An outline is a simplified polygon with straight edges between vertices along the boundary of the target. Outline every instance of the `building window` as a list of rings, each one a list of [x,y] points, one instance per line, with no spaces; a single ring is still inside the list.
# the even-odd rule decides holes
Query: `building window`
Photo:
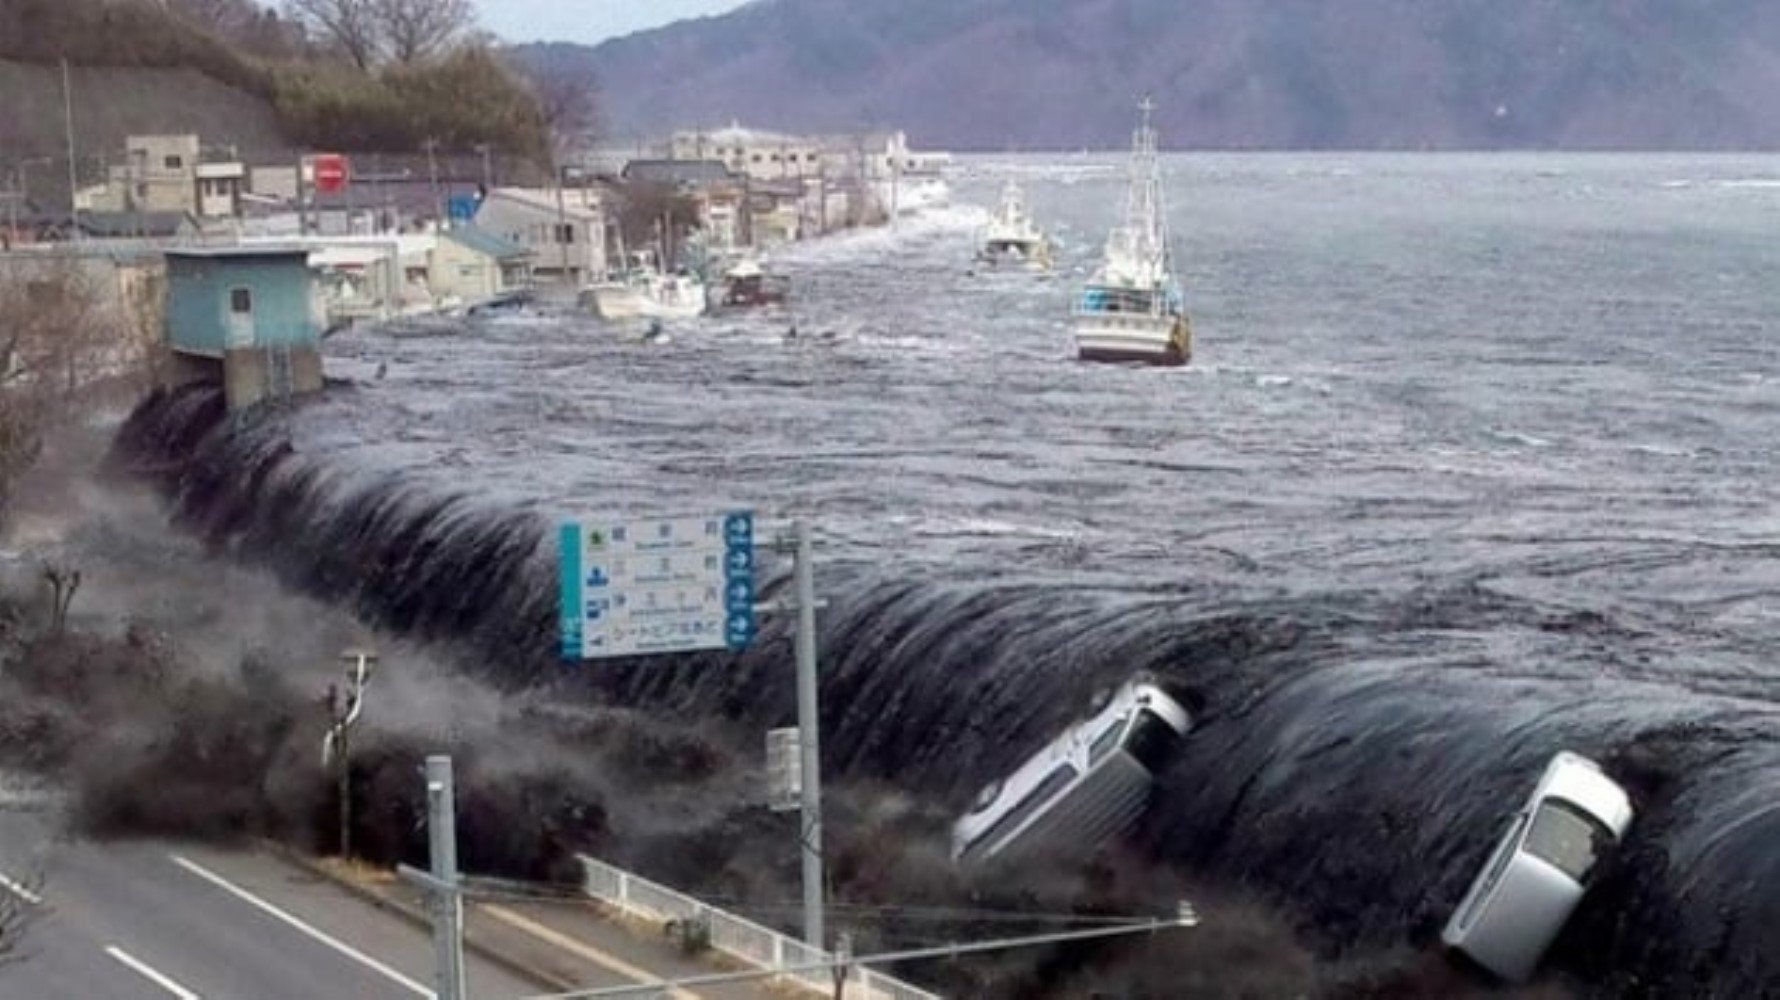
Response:
[[[166,169],[173,170],[181,169],[183,165],[182,157],[178,155],[167,155],[164,159],[164,165]]]
[[[573,244],[575,241],[575,233],[573,224],[565,224],[556,226],[556,237],[555,242],[562,244]]]
[[[757,164],[763,162],[762,154],[758,153],[754,153],[751,157],[751,162]]]
[[[231,313],[238,316],[252,314],[252,297],[250,289],[243,287],[238,287],[231,290],[230,295],[230,309]]]

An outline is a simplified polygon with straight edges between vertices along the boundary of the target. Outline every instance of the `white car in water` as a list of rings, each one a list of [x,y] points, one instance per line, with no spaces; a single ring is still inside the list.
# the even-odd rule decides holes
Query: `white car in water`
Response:
[[[1006,859],[1041,845],[1086,854],[1132,825],[1147,804],[1154,774],[1172,754],[1191,727],[1188,711],[1151,681],[1139,677],[1112,693],[1087,721],[1075,724],[1005,778],[991,783],[978,794],[970,811],[954,823],[952,853],[953,861],[966,866]]]
[[[1581,899],[1601,861],[1618,846],[1634,815],[1628,794],[1592,760],[1569,752],[1560,752],[1552,759],[1524,806],[1512,818],[1508,828],[1443,931],[1442,941],[1505,980],[1517,983],[1526,981]]]

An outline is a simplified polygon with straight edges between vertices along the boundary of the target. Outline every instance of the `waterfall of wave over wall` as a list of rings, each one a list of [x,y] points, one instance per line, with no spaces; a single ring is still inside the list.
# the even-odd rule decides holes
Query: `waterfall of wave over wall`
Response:
[[[865,566],[820,567],[818,586],[830,603],[822,622],[824,765],[835,778],[877,777],[958,804],[980,783],[1015,764],[1076,713],[1090,690],[1147,669],[1191,703],[1197,728],[1168,772],[1136,842],[1155,860],[1232,879],[1291,907],[1331,953],[1432,942],[1505,820],[1555,749],[1591,754],[1632,790],[1639,813],[1626,844],[1553,949],[1551,960],[1608,994],[1761,996],[1780,990],[1780,732],[1768,703],[1585,668],[1504,667],[1500,657],[1458,654],[1428,638],[1506,627],[1533,647],[1553,639],[1586,641],[1608,663],[1637,661],[1637,635],[1595,615],[1557,613],[1472,586],[1223,606],[1202,588],[1087,591],[1037,584],[891,580]],[[222,549],[270,566],[292,585],[349,605],[371,622],[416,636],[457,641],[501,684],[527,685],[573,677],[600,696],[635,705],[780,725],[795,716],[786,622],[770,620],[749,652],[570,668],[557,663],[552,525],[539,509],[490,509],[470,493],[445,493],[293,450],[275,417],[229,418],[215,388],[189,387],[149,398],[120,432],[115,460],[157,480],[182,524]]]

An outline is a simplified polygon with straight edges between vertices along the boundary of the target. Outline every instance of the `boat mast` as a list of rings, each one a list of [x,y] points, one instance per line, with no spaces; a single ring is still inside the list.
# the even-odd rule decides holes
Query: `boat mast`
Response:
[[[1163,217],[1157,150],[1157,134],[1152,125],[1153,101],[1147,94],[1140,103],[1141,122],[1134,135],[1126,209],[1125,227],[1131,242],[1130,251],[1140,267],[1155,267],[1157,280],[1167,274],[1169,265],[1166,229]]]

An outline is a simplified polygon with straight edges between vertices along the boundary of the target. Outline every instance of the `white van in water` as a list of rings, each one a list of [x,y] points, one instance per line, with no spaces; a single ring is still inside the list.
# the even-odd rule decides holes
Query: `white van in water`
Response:
[[[1551,761],[1525,805],[1513,816],[1508,828],[1443,931],[1442,940],[1506,981],[1518,983],[1528,979],[1580,900],[1600,862],[1616,848],[1632,820],[1634,811],[1626,792],[1593,761],[1573,753],[1559,752]]]
[[[1188,711],[1151,681],[1139,677],[1113,692],[1087,721],[1075,724],[1002,780],[991,783],[978,794],[970,811],[954,823],[952,853],[954,862],[970,866],[993,859],[1004,860],[1041,844],[1086,854],[1126,829],[1138,818],[1147,802],[1154,775],[1191,728]]]

